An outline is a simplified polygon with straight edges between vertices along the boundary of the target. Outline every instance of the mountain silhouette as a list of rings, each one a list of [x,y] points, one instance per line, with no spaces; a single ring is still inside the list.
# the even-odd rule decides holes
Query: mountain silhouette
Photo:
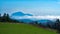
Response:
[[[38,21],[38,23],[44,24],[42,25],[47,25],[47,23],[51,24],[51,26],[54,22],[51,20],[45,19],[36,20]]]
[[[46,19],[42,19],[37,21],[42,23],[53,22],[50,20]]]
[[[35,20],[27,19],[20,19],[17,21],[23,21],[25,23],[29,23],[34,21]]]
[[[11,15],[12,16],[26,16],[24,15],[30,16],[34,16],[31,14],[25,14],[22,12],[16,12]]]
[[[29,14],[25,14],[25,15],[32,16],[34,15]]]

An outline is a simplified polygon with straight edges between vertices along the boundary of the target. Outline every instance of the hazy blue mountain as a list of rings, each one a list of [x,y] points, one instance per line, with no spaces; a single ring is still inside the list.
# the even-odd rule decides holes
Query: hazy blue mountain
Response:
[[[27,19],[20,19],[17,21],[21,21],[25,23],[29,23],[34,21],[35,20]]]
[[[37,21],[43,23],[51,22],[53,21],[46,19],[41,19]]]
[[[34,15],[29,14],[25,14],[25,15],[32,16]]]
[[[11,15],[12,16],[24,16],[25,14],[21,12],[16,12]]]
[[[53,21],[46,19],[39,19],[41,20],[37,20],[39,24],[40,23],[44,25],[47,25],[48,22],[51,26],[54,22]]]
[[[42,19],[38,20],[32,19],[20,19],[17,17],[18,19],[15,20],[26,22],[24,23],[29,23],[35,21],[37,21],[39,23],[46,24],[48,21],[48,23],[52,23],[52,21],[47,19]],[[11,16],[15,16],[13,17],[12,18],[12,19],[16,19],[14,17],[19,16],[19,17],[27,15],[30,16],[34,16],[31,14],[25,14],[21,12],[16,12],[11,15]]]
[[[16,12],[11,15],[11,19],[15,19],[19,21],[22,21],[26,23],[32,22],[34,20],[28,19],[19,19],[17,16],[21,17],[26,15],[29,16],[34,16],[31,14],[25,14],[21,12]],[[13,18],[13,16],[14,16],[14,17]],[[17,17],[17,18],[16,19],[16,17]]]
[[[24,15],[30,16],[34,16],[31,14],[25,14],[22,12],[16,12],[11,15],[12,16],[26,16]]]

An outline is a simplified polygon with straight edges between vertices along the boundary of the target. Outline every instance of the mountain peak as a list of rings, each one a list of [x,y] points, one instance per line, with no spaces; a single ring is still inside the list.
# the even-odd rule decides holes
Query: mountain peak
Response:
[[[34,16],[31,14],[26,14],[22,12],[16,12],[11,15],[12,16],[26,16],[24,15],[30,16]]]

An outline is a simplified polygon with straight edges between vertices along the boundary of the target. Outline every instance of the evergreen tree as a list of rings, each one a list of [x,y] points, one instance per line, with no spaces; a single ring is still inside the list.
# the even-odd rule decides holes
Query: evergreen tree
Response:
[[[37,20],[36,22],[35,20],[35,24],[38,24]]]
[[[2,22],[6,22],[6,13],[4,13],[4,15],[2,17]]]
[[[59,19],[57,19],[55,25],[58,32],[59,34],[60,32],[60,23]]]
[[[19,23],[19,21],[14,19],[11,19],[9,15],[9,14],[4,13],[0,20],[0,22],[10,22],[15,23]],[[0,15],[1,15],[1,14],[0,13]]]
[[[1,19],[1,15],[0,13],[0,17]]]
[[[1,21],[1,13],[0,15],[0,23]]]
[[[50,28],[51,28],[50,24],[48,23],[47,22],[47,27]]]
[[[9,21],[11,20],[9,14],[6,14],[6,21],[10,22]]]
[[[6,13],[4,13],[3,18],[6,18]]]

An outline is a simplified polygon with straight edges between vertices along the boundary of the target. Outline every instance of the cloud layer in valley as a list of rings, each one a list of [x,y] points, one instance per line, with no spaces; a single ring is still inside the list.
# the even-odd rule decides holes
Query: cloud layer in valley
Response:
[[[18,19],[60,19],[60,16],[21,16],[19,17],[17,16],[13,18]]]

